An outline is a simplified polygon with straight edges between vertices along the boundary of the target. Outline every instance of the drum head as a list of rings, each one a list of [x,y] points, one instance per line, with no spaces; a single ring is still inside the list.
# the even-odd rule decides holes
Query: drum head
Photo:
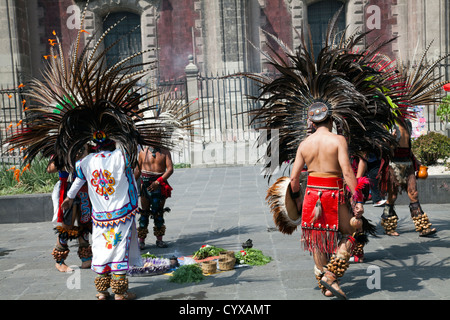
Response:
[[[298,210],[297,206],[296,201],[292,196],[292,191],[290,183],[289,182],[285,195],[285,201],[286,213],[289,218],[289,219],[293,221],[293,223],[297,223],[301,217],[301,215]],[[302,198],[299,200],[302,200],[303,196],[299,197]]]
[[[292,191],[290,185],[291,180],[287,177],[281,177],[269,188],[266,199],[270,207],[274,222],[279,231],[285,234],[292,235],[297,229],[297,228],[301,223],[301,214],[297,208],[296,201],[292,196]]]

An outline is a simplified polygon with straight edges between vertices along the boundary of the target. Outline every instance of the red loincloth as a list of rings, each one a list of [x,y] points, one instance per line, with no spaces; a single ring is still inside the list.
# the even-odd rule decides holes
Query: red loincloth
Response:
[[[302,241],[305,250],[310,252],[317,251],[325,253],[332,254],[336,252],[338,245],[338,237],[339,219],[338,212],[340,202],[344,201],[343,192],[343,179],[334,177],[328,178],[322,178],[309,176],[303,203],[302,216]],[[322,211],[316,220],[314,220],[316,215],[316,205]],[[319,192],[321,192],[321,196],[319,198]]]

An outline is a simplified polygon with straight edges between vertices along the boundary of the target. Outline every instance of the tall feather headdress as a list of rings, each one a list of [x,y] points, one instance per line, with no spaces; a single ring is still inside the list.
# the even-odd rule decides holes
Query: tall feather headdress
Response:
[[[438,69],[442,61],[450,57],[450,53],[441,56],[431,63],[426,63],[428,53],[434,41],[431,41],[424,51],[420,59],[415,65],[398,63],[397,71],[404,79],[404,94],[395,99],[394,101],[401,111],[397,113],[397,121],[404,121],[404,119],[414,119],[414,114],[411,108],[418,106],[428,106],[438,104],[440,103],[445,95],[442,87],[450,82],[449,80],[444,80]]]
[[[301,45],[294,51],[273,35],[267,34],[282,48],[283,54],[279,54],[274,48],[269,45],[270,53],[264,53],[269,63],[277,72],[275,76],[248,73],[244,75],[260,83],[260,94],[253,98],[261,104],[260,108],[252,111],[254,123],[260,124],[260,129],[274,129],[279,130],[278,140],[270,136],[266,154],[265,173],[269,178],[274,169],[285,162],[294,160],[298,145],[307,137],[307,125],[310,109],[315,104],[319,106],[318,115],[321,107],[332,119],[340,133],[347,137],[358,152],[376,151],[381,157],[390,152],[390,146],[395,142],[386,128],[391,125],[394,119],[388,97],[385,94],[384,83],[392,76],[373,67],[381,61],[373,52],[383,46],[387,42],[357,51],[356,46],[361,44],[366,34],[354,35],[347,39],[344,34],[338,37],[336,32],[337,18],[341,12],[341,8],[330,21],[327,32],[326,44],[319,53],[316,60],[314,53],[308,49],[312,44],[307,45],[303,33],[299,36]],[[278,145],[279,152],[278,163],[273,164],[270,152],[274,143]]]
[[[133,59],[146,53],[148,50],[135,53],[110,66],[106,65],[106,54],[122,40],[120,39],[108,47],[103,49],[105,37],[124,20],[122,19],[109,28],[95,42],[93,34],[87,42],[85,48],[81,50],[81,41],[84,30],[80,28],[70,53],[66,56],[58,37],[56,37],[56,51],[51,47],[51,57],[43,73],[43,80],[34,79],[28,86],[30,99],[35,102],[27,111],[23,120],[24,129],[18,131],[5,142],[14,147],[25,147],[25,162],[31,162],[40,152],[45,157],[56,156],[60,166],[69,170],[73,169],[78,154],[86,144],[93,141],[99,145],[107,141],[115,141],[127,152],[131,165],[136,165],[138,144],[170,149],[174,146],[173,133],[178,129],[189,129],[193,114],[187,111],[190,104],[179,98],[173,100],[169,94],[153,89],[142,91],[139,84],[151,69],[155,68],[156,61],[134,63]],[[81,25],[83,26],[89,0],[81,15]]]

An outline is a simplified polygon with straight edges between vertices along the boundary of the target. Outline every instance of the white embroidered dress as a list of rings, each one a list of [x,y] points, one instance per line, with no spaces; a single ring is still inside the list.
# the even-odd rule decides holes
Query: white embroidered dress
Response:
[[[98,153],[90,154],[76,163],[77,177],[68,193],[68,197],[72,199],[82,184],[87,182],[92,208],[93,229],[92,234],[92,247],[93,257],[91,269],[99,274],[114,272],[125,272],[132,266],[140,266],[142,262],[138,242],[135,219],[138,208],[138,196],[137,187],[132,168],[128,167],[128,161],[120,149],[113,151],[103,151]]]

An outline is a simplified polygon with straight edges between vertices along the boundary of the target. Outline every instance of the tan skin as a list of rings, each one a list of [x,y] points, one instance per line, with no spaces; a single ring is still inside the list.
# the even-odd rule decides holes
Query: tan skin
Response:
[[[300,187],[300,175],[305,163],[307,167],[310,176],[343,176],[344,179],[351,192],[354,193],[357,183],[356,178],[351,166],[348,154],[348,145],[346,139],[342,136],[331,133],[333,121],[328,121],[324,123],[316,124],[317,130],[303,141],[298,148],[291,175],[291,188],[294,193],[299,191]],[[339,231],[343,234],[353,234],[356,230],[350,224],[350,220],[353,216],[345,204],[339,205]],[[315,251],[313,255],[315,263],[319,270],[323,270],[328,261],[326,254]],[[357,203],[354,210],[356,218],[361,218],[364,211],[363,204]],[[339,250],[344,250],[348,251],[350,244],[347,240],[340,245]],[[297,205],[300,211],[301,205],[300,200],[297,200]],[[334,282],[333,287],[340,290],[338,284]],[[326,295],[331,297],[331,292],[327,290]]]
[[[151,151],[147,147],[141,151],[138,157],[138,166],[135,170],[134,174],[137,180],[141,174],[141,170],[148,171],[156,173],[163,173],[162,178],[166,182],[174,172],[172,159],[169,150],[162,149],[156,153],[156,157],[154,158]],[[150,203],[146,197],[141,197],[141,202],[143,210],[148,210],[150,207]],[[160,186],[158,181],[154,181],[148,188],[149,191],[157,190]],[[161,201],[161,206],[164,206],[165,201]]]
[[[363,177],[365,173],[367,170],[367,163],[364,159],[360,158],[359,160],[357,173],[356,176],[357,179]]]

